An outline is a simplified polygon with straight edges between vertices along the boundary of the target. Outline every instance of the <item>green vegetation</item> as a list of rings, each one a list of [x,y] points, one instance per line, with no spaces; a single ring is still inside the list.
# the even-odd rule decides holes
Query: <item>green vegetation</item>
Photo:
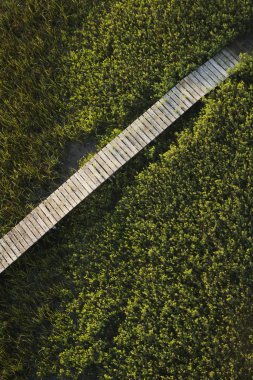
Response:
[[[209,97],[199,112],[200,106],[184,117],[169,131],[119,172],[113,182],[108,182],[67,217],[58,227],[1,275],[0,348],[0,376],[3,380],[52,379],[251,379],[252,375],[252,219],[252,185],[253,159],[252,154],[253,58],[245,57],[235,76]],[[37,202],[60,175],[62,152],[67,141],[78,139],[87,142],[91,134],[95,134],[100,145],[121,129],[180,78],[236,36],[249,30],[253,19],[252,1],[170,1],[95,1],[73,0],[53,2],[26,0],[20,7],[20,2],[6,0],[0,4],[0,28],[4,40],[0,48],[1,149],[1,232],[5,230],[23,215],[25,206]],[[175,139],[174,130],[181,133]]]
[[[72,286],[62,290],[62,302],[51,321],[53,328],[41,353],[42,360],[39,366],[42,377],[53,372],[60,378],[88,378],[93,375],[100,379],[186,379],[250,379],[252,372],[252,299],[253,271],[252,259],[253,161],[252,143],[253,97],[253,57],[244,65],[252,69],[243,75],[248,81],[240,79],[229,81],[207,101],[205,107],[192,132],[186,130],[162,158],[161,162],[151,165],[149,169],[140,174],[135,185],[128,189],[116,208],[103,222],[99,222],[85,235],[83,230],[71,244],[73,256],[71,273]]]
[[[63,60],[73,32],[80,22],[80,18],[84,19],[85,9],[89,9],[89,2],[85,0],[65,0],[55,1],[27,0],[22,2],[14,0],[3,0],[0,5],[0,31],[1,35],[0,60],[0,157],[1,164],[0,171],[1,196],[0,201],[0,231],[1,235],[24,215],[30,204],[37,202],[48,193],[49,185],[57,175],[56,168],[68,135],[63,126],[65,112],[66,92],[63,66]]]
[[[1,192],[0,233],[4,233],[23,216],[29,208],[47,194],[54,181],[59,177],[59,166],[66,141],[78,139],[85,141],[90,133],[96,133],[99,141],[100,133],[111,133],[112,129],[126,127],[131,120],[186,73],[239,34],[247,31],[252,23],[252,4],[250,0],[225,1],[216,0],[208,3],[203,0],[192,3],[188,0],[167,2],[163,0],[147,1],[120,0],[100,1],[80,0],[54,1],[28,0],[24,1],[4,0],[0,6],[0,30],[1,34],[0,61],[0,89],[1,99],[0,122],[1,127],[0,174]]]

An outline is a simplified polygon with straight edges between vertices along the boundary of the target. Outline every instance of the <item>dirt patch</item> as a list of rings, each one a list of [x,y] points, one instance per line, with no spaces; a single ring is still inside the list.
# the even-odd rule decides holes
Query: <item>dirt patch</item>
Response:
[[[80,159],[87,156],[88,154],[97,152],[96,151],[96,144],[95,139],[83,144],[79,142],[70,142],[66,148],[65,149],[64,157],[63,162],[64,177],[68,178],[72,173],[73,171],[78,169],[78,163]]]

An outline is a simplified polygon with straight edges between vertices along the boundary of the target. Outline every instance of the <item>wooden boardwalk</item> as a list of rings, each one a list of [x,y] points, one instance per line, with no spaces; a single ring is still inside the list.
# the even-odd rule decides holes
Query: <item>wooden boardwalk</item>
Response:
[[[241,42],[237,42],[223,50],[184,78],[157,102],[100,151],[88,162],[45,200],[40,204],[4,236],[0,240],[0,272],[3,271],[34,244],[53,227],[66,215],[126,163],[166,129],[200,99],[229,76],[227,70],[234,67],[239,61],[239,54],[253,49],[253,44],[250,38]]]

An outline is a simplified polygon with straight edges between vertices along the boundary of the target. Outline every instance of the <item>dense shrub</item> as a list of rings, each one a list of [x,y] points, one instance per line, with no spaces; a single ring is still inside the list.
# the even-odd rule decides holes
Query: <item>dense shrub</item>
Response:
[[[241,79],[231,81],[209,102],[193,133],[184,133],[163,159],[141,175],[132,189],[127,190],[116,211],[104,218],[105,213],[117,203],[123,188],[132,184],[133,171],[156,158],[158,145],[162,148],[168,142],[162,139],[126,169],[83,204],[52,233],[15,263],[1,276],[0,375],[3,379],[45,379],[53,374],[58,378],[168,378],[175,379],[194,378],[250,379],[252,349],[250,325],[251,309],[250,297],[252,276],[250,250],[252,246],[250,232],[252,158],[250,154],[252,113],[252,61],[244,60]],[[3,42],[0,48],[1,138],[1,231],[5,230],[25,213],[24,204],[37,201],[56,175],[55,167],[66,139],[88,138],[89,133],[106,134],[107,138],[115,128],[120,129],[172,85],[179,78],[237,35],[247,30],[252,22],[252,2],[248,0],[228,2],[148,1],[96,1],[72,0],[61,2],[28,0],[21,2],[6,0],[0,4],[0,27]]]
[[[139,176],[136,185],[130,188],[106,221],[99,222],[87,233],[81,232],[78,239],[70,242],[73,254],[72,271],[72,288],[62,290],[62,305],[52,318],[53,330],[41,352],[42,359],[38,367],[42,377],[54,373],[58,378],[137,379],[250,379],[252,372],[252,293],[253,277],[252,254],[253,165],[252,140],[253,72],[247,69],[244,74],[226,82],[219,91],[208,100],[204,109],[192,132],[188,131],[181,134],[176,145],[172,146],[162,158],[161,163],[154,164]],[[243,62],[242,67],[252,67],[253,58]],[[82,233],[85,238],[80,242]]]
[[[63,57],[70,42],[72,31],[76,29],[80,23],[80,14],[83,20],[91,2],[87,0],[50,1],[32,0],[19,1],[11,0],[5,0],[0,2],[0,31],[1,35],[0,56],[0,183],[1,190],[0,205],[0,235],[21,218],[26,210],[25,206],[39,201],[48,191],[49,185],[57,175],[56,168],[64,143],[68,137],[62,127],[65,113],[65,93],[63,67]]]
[[[109,133],[115,128],[121,129],[139,113],[187,72],[239,34],[247,31],[252,23],[252,2],[248,0],[220,1],[171,1],[157,0],[153,1],[119,0],[101,1],[81,0],[55,1],[27,0],[23,1],[5,0],[0,3],[0,26],[1,36],[0,59],[0,93],[1,97],[0,118],[1,133],[0,170],[1,191],[0,234],[5,231],[22,217],[30,204],[34,204],[47,194],[50,185],[57,176],[58,164],[62,157],[63,147],[68,139],[87,139],[90,132]]]

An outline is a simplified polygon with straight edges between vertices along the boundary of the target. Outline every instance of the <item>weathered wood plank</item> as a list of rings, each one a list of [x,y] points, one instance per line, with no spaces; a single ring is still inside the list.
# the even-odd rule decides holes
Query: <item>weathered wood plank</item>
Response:
[[[138,152],[143,149],[144,145],[145,147],[145,143],[143,140],[139,135],[134,133],[132,130],[133,129],[129,127],[124,131],[122,133],[123,138],[127,139],[132,145],[133,146],[137,149]]]
[[[152,137],[150,137],[146,134],[143,131],[138,124],[134,122],[134,123],[131,124],[131,130],[132,130],[134,134],[138,134],[142,139],[145,143],[145,146],[150,143],[150,142],[152,139]]]
[[[204,93],[206,95],[211,89],[212,88],[210,84],[204,80],[204,78],[195,70],[186,77],[188,78],[196,84]]]
[[[138,153],[141,148],[141,146],[139,146],[139,150],[137,146],[136,148],[136,141],[134,145],[129,138],[129,133],[124,133],[126,134],[121,134],[118,136],[119,138],[128,148],[134,155]],[[138,146],[138,143],[137,144]]]
[[[193,102],[191,99],[187,98],[187,97],[184,93],[183,91],[182,93],[182,86],[179,90],[178,85],[177,85],[173,87],[171,91],[175,93],[178,98],[186,105],[187,109],[188,109],[195,103],[195,99]]]
[[[6,234],[2,239],[1,237],[0,241],[2,244],[2,245],[4,252],[2,253],[6,254],[8,251],[9,256],[13,258],[13,260],[14,260],[19,257],[20,253],[19,249],[16,246],[10,239],[8,236],[8,234]]]
[[[53,194],[53,198],[64,214],[65,215],[74,208],[73,207],[73,206],[68,203],[69,201],[70,200],[66,201],[66,197],[69,197],[69,195],[66,195],[66,187],[65,189],[61,187],[61,189],[57,189]]]
[[[128,159],[131,159],[135,154],[135,152],[131,149],[129,148],[127,144],[124,143],[125,139],[124,140],[119,138],[120,137],[116,137],[114,140],[117,144],[128,157]]]
[[[99,166],[105,170],[108,176],[108,178],[114,174],[114,170],[109,166],[107,162],[104,161],[100,155],[96,154],[94,158],[94,160]]]
[[[165,99],[162,99],[162,101],[160,100],[156,102],[154,106],[158,108],[160,110],[170,119],[172,123],[180,116],[178,113],[176,113],[173,107],[169,105]]]
[[[154,128],[151,128],[150,124],[147,122],[145,118],[139,118],[134,121],[139,128],[150,140],[151,141],[157,137],[158,133]]]
[[[189,91],[189,88],[185,82],[181,81],[182,82],[178,83],[176,87],[189,102],[192,105],[188,106],[190,107],[196,103],[199,99],[199,97],[197,93],[195,98],[194,94],[195,95],[193,90],[191,88]]]
[[[90,194],[93,190],[97,187],[96,186],[87,175],[83,170],[83,168],[81,168],[75,175],[79,181],[82,181],[83,186],[86,187]]]
[[[154,118],[149,115],[149,114],[147,110],[142,116],[140,119],[141,123],[149,130],[154,137],[154,138],[158,136],[163,130],[157,123]]]
[[[227,70],[224,69],[222,65],[221,65],[213,59],[211,59],[210,58],[209,63],[217,69],[215,70],[218,70],[223,76],[225,80],[228,76]]]
[[[173,108],[176,114],[180,114],[180,115],[184,114],[185,111],[189,109],[188,108],[185,103],[183,103],[181,99],[176,96],[177,95],[170,91],[168,93],[164,95],[165,100],[166,100],[168,105],[172,108]]]
[[[155,122],[157,127],[158,127],[159,132],[162,133],[168,126],[168,122],[166,123],[163,118],[159,117],[161,116],[151,108],[150,108],[146,111],[145,116],[150,122],[154,121]]]
[[[180,81],[179,84],[182,84],[185,89],[193,96],[196,102],[204,95],[205,95],[205,92],[202,91],[201,88],[196,85],[193,81],[188,78],[190,77],[186,77]]]
[[[8,255],[12,260],[13,261],[17,259],[19,255],[19,250],[14,245],[14,249],[13,251],[12,246],[13,244],[10,242],[8,245],[8,241],[7,241],[3,238],[1,239],[0,240],[0,258],[2,254],[3,256]]]
[[[116,166],[112,160],[107,157],[103,151],[99,151],[97,154],[98,158],[100,159],[103,164],[104,161],[105,165],[106,165],[111,169],[112,173],[116,172],[118,170],[118,166]]]
[[[226,79],[227,77],[225,76],[213,66],[210,62],[207,62],[206,65],[208,68],[213,74],[216,78],[218,78],[219,83],[220,83]]]

